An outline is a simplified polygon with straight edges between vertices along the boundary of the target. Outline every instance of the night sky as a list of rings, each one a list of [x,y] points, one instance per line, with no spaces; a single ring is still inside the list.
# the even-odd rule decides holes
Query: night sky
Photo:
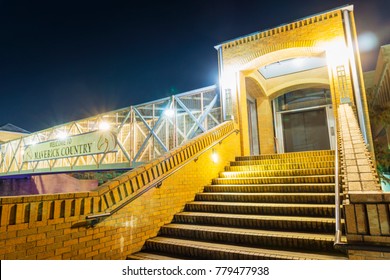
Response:
[[[342,1],[331,0],[321,1],[245,1],[212,1],[148,1],[54,0],[46,1],[34,0],[0,0],[0,93],[1,99],[0,124],[11,123],[30,131],[36,131],[55,125],[91,116],[100,113],[165,97],[170,95],[218,83],[217,52],[213,47],[224,41],[269,28],[346,4],[354,4],[356,21],[358,33],[375,32],[379,45],[390,44],[390,0]],[[365,71],[374,69],[379,46],[372,51],[362,54],[363,67]]]

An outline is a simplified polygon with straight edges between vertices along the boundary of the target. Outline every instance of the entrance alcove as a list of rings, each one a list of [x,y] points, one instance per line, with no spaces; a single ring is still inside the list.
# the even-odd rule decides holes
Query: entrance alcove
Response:
[[[329,75],[325,53],[315,49],[301,48],[303,49],[294,48],[272,52],[252,61],[245,66],[245,70],[240,71],[240,97],[241,108],[245,108],[247,119],[242,116],[241,122],[243,131],[247,130],[246,134],[248,146],[247,152],[252,155],[261,154],[267,154],[313,150],[321,150],[334,149],[334,117],[331,92],[329,86]],[[284,99],[287,104],[282,104]],[[274,60],[278,57],[282,60]]]

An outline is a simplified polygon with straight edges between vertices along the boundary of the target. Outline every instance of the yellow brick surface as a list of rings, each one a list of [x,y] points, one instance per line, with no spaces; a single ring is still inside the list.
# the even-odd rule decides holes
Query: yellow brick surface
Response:
[[[381,234],[386,235],[390,235],[390,220],[389,213],[386,208],[387,205],[383,204],[379,204],[377,205],[379,217],[379,222],[381,230]]]
[[[316,16],[279,27],[240,38],[223,44],[219,46],[222,50],[222,69],[224,85],[223,86],[231,91],[234,119],[238,121],[242,135],[241,144],[242,154],[248,154],[249,150],[247,104],[246,100],[248,96],[255,98],[258,104],[258,125],[260,140],[260,154],[274,153],[274,134],[272,124],[273,117],[271,109],[263,107],[274,98],[289,91],[297,89],[304,84],[329,84],[334,105],[338,104],[342,93],[340,89],[345,87],[339,85],[339,80],[336,74],[335,66],[328,64],[328,70],[321,74],[312,71],[309,75],[302,75],[296,74],[277,78],[278,82],[263,79],[259,77],[257,71],[260,67],[289,58],[315,55],[319,49],[326,50],[326,45],[331,43],[335,40],[344,40],[344,31],[342,15],[340,10]],[[352,85],[348,63],[340,62],[345,70],[346,93],[353,101]],[[351,159],[355,157],[352,154]]]
[[[355,214],[355,210],[353,205],[346,205],[345,207],[344,205],[346,224],[347,234],[356,234],[357,232],[357,223]]]
[[[379,221],[379,217],[376,205],[368,204],[366,206],[368,216],[368,220],[370,233],[372,235],[379,235],[381,234]]]
[[[361,204],[356,204],[355,207],[355,212],[357,224],[357,230],[359,234],[367,234],[368,232],[368,226],[366,222],[367,220],[367,214],[365,209],[365,205]]]
[[[17,207],[16,216],[22,223],[3,227],[0,234],[3,244],[0,256],[4,259],[124,259],[130,254],[141,249],[146,239],[152,236],[156,236],[161,226],[170,222],[174,214],[183,209],[185,203],[194,199],[195,194],[203,190],[204,186],[210,183],[212,178],[217,177],[219,172],[238,155],[239,135],[234,133],[213,148],[219,155],[218,164],[211,161],[211,150],[198,157],[198,161],[193,161],[172,176],[167,178],[160,188],[151,190],[113,215],[105,219],[93,228],[78,225],[85,220],[85,213],[89,213],[92,204],[94,214],[98,211],[100,197],[93,193],[90,197],[83,196],[77,197],[73,194],[35,198],[38,202],[31,201],[29,222],[25,223],[20,217],[25,216],[23,211],[27,200],[20,199],[22,207]],[[45,201],[42,207],[47,213],[42,215],[42,221],[37,221],[39,201]],[[6,224],[10,220],[7,215],[10,211],[8,205],[2,205],[6,211],[2,211],[2,220]],[[167,167],[171,168],[180,161],[180,157],[176,157]],[[149,174],[149,178],[144,177],[143,181],[148,182],[153,175]],[[81,204],[84,204],[84,214],[80,214]],[[116,189],[115,200],[121,197]],[[142,180],[140,176],[136,176],[139,185]],[[124,196],[124,190],[121,185],[121,195]],[[144,168],[140,168],[135,172],[141,172]],[[206,142],[197,147],[202,147]],[[7,202],[15,202],[8,199]],[[48,197],[54,199],[52,202]]]

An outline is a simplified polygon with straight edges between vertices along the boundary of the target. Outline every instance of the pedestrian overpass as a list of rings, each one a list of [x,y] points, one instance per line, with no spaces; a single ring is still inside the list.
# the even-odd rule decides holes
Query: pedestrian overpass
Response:
[[[0,145],[0,178],[18,175],[46,174],[50,173],[131,169],[143,163],[149,162],[176,147],[180,146],[188,140],[220,124],[222,115],[219,94],[216,86],[210,86],[150,102],[117,110],[42,130]]]

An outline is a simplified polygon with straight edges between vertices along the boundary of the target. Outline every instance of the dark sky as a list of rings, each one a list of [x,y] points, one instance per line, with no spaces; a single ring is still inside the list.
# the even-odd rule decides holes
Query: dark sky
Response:
[[[343,1],[330,0],[324,1],[249,1],[245,0],[233,1],[226,0],[168,1],[64,0],[36,1],[26,0],[0,0],[0,93],[1,99],[0,124],[11,123],[31,131],[35,131],[100,113],[165,97],[173,91],[182,92],[218,83],[217,54],[214,45],[244,35],[269,28],[346,4],[354,4],[358,33],[375,32],[381,45],[390,43],[389,0]],[[375,66],[377,49],[362,56],[364,70],[372,70]]]

